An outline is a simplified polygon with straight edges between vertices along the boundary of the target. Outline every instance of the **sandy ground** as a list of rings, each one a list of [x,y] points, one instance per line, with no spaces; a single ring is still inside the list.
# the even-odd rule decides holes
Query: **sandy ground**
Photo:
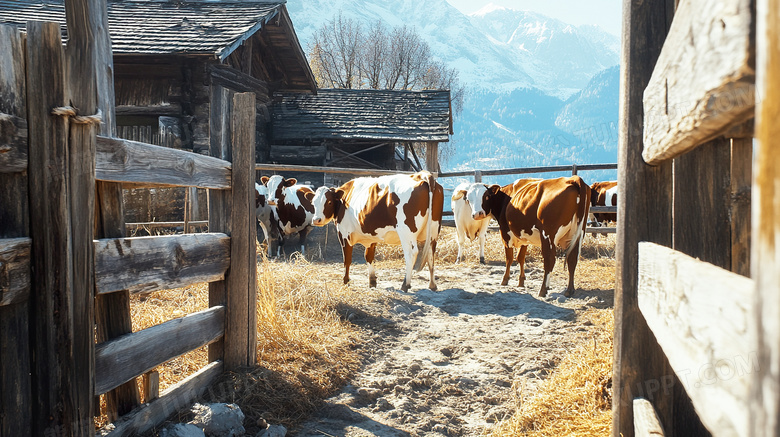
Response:
[[[351,383],[330,399],[305,423],[288,434],[298,436],[481,436],[492,424],[512,414],[518,402],[528,398],[571,347],[590,338],[595,327],[577,320],[578,312],[589,307],[606,308],[612,306],[613,289],[596,289],[587,281],[578,282],[574,297],[567,299],[560,293],[565,288],[567,275],[559,259],[552,279],[550,294],[545,299],[537,296],[543,272],[539,263],[529,263],[525,288],[499,285],[505,267],[497,260],[484,265],[469,261],[460,264],[440,263],[436,271],[439,292],[428,291],[427,269],[415,275],[410,293],[401,292],[402,270],[398,267],[379,267],[377,289],[369,290],[365,263],[352,266],[350,286],[366,290],[366,305],[344,309],[346,318],[371,332],[371,341],[362,346],[366,365]],[[516,285],[517,271],[515,266],[510,283]],[[615,263],[610,260],[589,260],[593,263]],[[578,269],[588,267],[582,261]]]

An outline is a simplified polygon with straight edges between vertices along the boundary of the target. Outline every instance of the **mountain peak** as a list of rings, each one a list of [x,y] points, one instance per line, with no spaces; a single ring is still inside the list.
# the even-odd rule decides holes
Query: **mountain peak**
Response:
[[[468,15],[474,17],[482,17],[493,12],[500,11],[515,11],[515,9],[508,8],[503,6],[497,5],[493,3],[489,3],[477,11]]]

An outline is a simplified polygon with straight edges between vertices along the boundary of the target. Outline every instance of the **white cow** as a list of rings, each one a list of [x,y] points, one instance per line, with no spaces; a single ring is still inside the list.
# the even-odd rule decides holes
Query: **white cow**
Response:
[[[465,182],[458,185],[453,193],[451,200],[451,207],[453,212],[456,227],[458,246],[458,251],[456,262],[460,262],[463,256],[466,238],[472,241],[479,238],[479,255],[480,263],[485,264],[484,251],[484,247],[488,228],[490,220],[487,216],[480,219],[475,219],[472,215],[472,211],[467,198],[467,192],[471,189],[475,191],[482,187],[484,192],[485,184],[473,184]]]
[[[295,178],[286,179],[279,175],[273,175],[266,182],[269,198],[269,203],[273,208],[274,218],[279,230],[279,253],[287,235],[299,234],[300,253],[304,254],[306,238],[311,229],[311,225],[314,211],[311,201],[314,196],[314,191],[307,185],[298,184]]]

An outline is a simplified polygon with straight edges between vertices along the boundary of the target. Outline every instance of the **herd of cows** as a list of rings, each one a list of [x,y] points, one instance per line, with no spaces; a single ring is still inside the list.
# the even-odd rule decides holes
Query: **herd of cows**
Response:
[[[344,283],[349,282],[349,271],[354,246],[359,243],[366,247],[365,256],[368,267],[370,287],[376,287],[376,274],[373,264],[377,242],[402,246],[405,260],[405,278],[400,289],[410,290],[412,274],[427,265],[430,273],[429,289],[436,290],[434,271],[436,245],[442,223],[444,190],[428,171],[411,174],[356,178],[338,187],[320,187],[316,190],[279,175],[264,177],[256,185],[256,203],[258,224],[268,242],[278,238],[280,248],[285,238],[298,233],[302,253],[311,226],[324,226],[334,221],[344,258]],[[491,217],[498,223],[506,254],[506,268],[501,285],[508,285],[515,247],[519,248],[516,260],[520,267],[519,287],[525,285],[524,263],[528,244],[541,247],[544,268],[544,275],[539,296],[546,296],[558,249],[564,251],[570,279],[564,295],[568,297],[574,294],[574,275],[591,205],[616,206],[617,182],[597,182],[589,186],[578,176],[551,179],[519,179],[511,184],[503,186],[478,183],[463,183],[456,188],[451,199],[459,246],[457,261],[461,260],[465,241],[479,239],[480,262],[484,263],[485,237]],[[614,214],[598,213],[590,217],[598,222],[615,220]]]

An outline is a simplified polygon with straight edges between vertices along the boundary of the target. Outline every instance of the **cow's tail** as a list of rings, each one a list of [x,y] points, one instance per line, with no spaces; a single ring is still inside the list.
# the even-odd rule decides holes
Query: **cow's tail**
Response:
[[[591,195],[591,189],[579,176],[575,176],[573,180],[570,181],[570,184],[578,189],[578,196],[579,200],[577,210],[575,214],[578,219],[577,224],[577,234],[575,238],[572,238],[565,252],[565,258],[567,259],[572,250],[580,243],[585,233],[590,205]]]
[[[426,228],[426,235],[423,246],[418,252],[413,269],[415,273],[421,271],[427,262],[431,249],[432,232],[433,224],[433,212],[432,208],[435,189],[435,182],[432,174],[427,173],[424,177],[429,187],[429,192],[428,194],[429,200]]]

